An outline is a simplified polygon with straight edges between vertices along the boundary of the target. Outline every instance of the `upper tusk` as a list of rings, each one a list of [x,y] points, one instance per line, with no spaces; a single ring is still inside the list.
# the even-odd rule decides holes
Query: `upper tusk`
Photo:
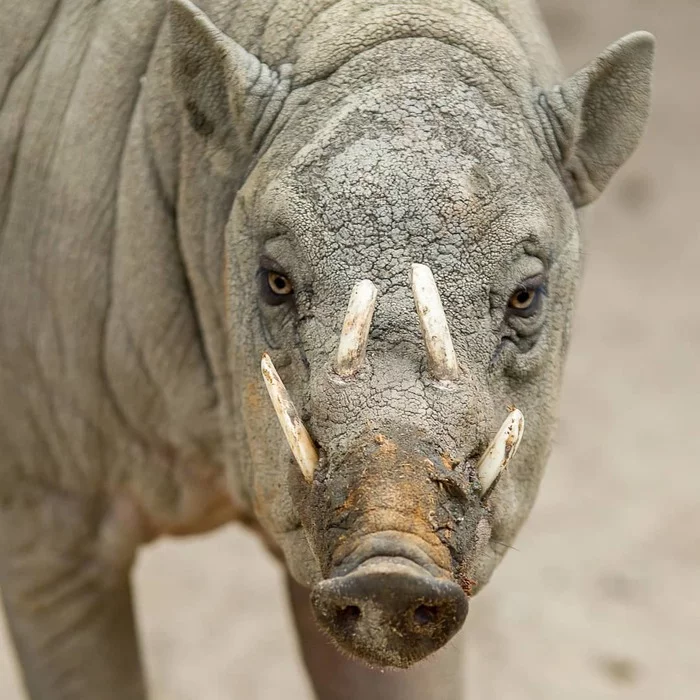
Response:
[[[482,497],[485,496],[494,483],[516,453],[524,432],[524,415],[517,409],[513,409],[500,428],[479,462],[477,467],[477,471],[481,487]]]
[[[363,280],[356,284],[352,291],[346,315],[344,321],[337,354],[335,372],[342,377],[348,377],[358,372],[364,362],[368,337],[375,306],[377,294],[377,290],[374,284],[369,280]]]
[[[294,456],[307,482],[311,482],[319,460],[316,448],[275,368],[271,358],[267,353],[263,353],[261,364],[261,370],[271,400],[278,419]]]
[[[449,379],[456,379],[459,371],[457,360],[444,311],[433,275],[429,267],[422,264],[413,264],[411,271],[411,281],[413,294],[422,332],[428,355],[428,368],[433,377],[438,380]]]

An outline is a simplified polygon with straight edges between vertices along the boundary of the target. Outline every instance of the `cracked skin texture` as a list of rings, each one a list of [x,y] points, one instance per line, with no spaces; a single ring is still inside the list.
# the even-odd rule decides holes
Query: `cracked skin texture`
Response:
[[[646,120],[653,44],[648,34],[627,38],[565,82],[536,9],[527,1],[438,2],[202,1],[198,21],[186,6],[161,2],[71,0],[54,4],[30,0],[17,20],[17,32],[0,44],[2,145],[0,205],[0,455],[1,558],[38,568],[16,531],[51,549],[50,533],[75,527],[69,504],[90,513],[74,552],[77,562],[98,560],[97,580],[128,569],[138,544],[160,534],[194,532],[232,518],[255,524],[298,582],[310,586],[326,575],[353,538],[389,529],[419,540],[441,570],[471,590],[485,584],[500,558],[489,541],[511,542],[532,506],[549,449],[580,261],[577,208],[593,200],[636,146]],[[412,262],[428,263],[438,283],[460,365],[460,378],[447,389],[431,382],[407,277]],[[311,486],[300,480],[259,379],[259,358],[267,348],[324,457]],[[364,369],[351,381],[339,382],[330,370],[350,289],[364,277],[377,284],[379,295]],[[475,464],[512,403],[523,411],[528,427],[517,457],[484,504],[479,499]],[[508,298],[524,279],[547,278],[542,312],[529,319],[508,316]],[[256,277],[262,261],[288,276],[295,288],[293,303],[270,307],[261,301]],[[23,618],[27,579],[7,564],[0,571],[10,618]],[[25,660],[32,661],[32,634],[18,624]],[[51,673],[32,688],[40,698]],[[1,0],[3,16],[13,14],[9,0]],[[57,661],[56,678],[70,677]],[[64,572],[44,570],[49,582]]]

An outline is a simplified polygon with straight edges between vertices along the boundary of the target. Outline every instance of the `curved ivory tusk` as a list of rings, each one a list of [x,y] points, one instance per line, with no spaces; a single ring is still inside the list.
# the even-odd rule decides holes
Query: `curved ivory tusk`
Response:
[[[286,389],[275,368],[271,358],[267,353],[263,353],[261,364],[261,370],[271,400],[278,419],[294,456],[307,482],[312,482],[314,472],[318,464],[318,454],[314,444],[299,415]]]
[[[422,264],[413,264],[411,271],[411,281],[413,294],[422,332],[428,355],[428,368],[433,377],[438,380],[456,379],[459,370],[457,360],[444,311],[433,275],[429,267]]]
[[[364,363],[367,341],[370,330],[378,290],[370,280],[363,280],[355,285],[352,291],[346,315],[344,320],[335,366],[336,373],[342,377],[349,377],[356,373]]]
[[[477,469],[483,498],[516,453],[524,432],[524,415],[517,409],[513,409],[500,428],[479,462]]]

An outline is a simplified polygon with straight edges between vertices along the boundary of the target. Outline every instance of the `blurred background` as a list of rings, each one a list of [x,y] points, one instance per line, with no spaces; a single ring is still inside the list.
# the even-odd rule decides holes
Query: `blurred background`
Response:
[[[624,698],[690,700],[700,697],[700,455],[694,440],[700,438],[700,209],[700,0],[541,0],[546,18],[568,71],[577,69],[618,37],[635,29],[651,30],[659,40],[653,116],[642,147],[586,217],[586,268],[563,396],[558,440],[533,515],[488,588],[474,600],[465,631],[468,649],[464,669],[468,700],[615,700]],[[204,537],[159,542],[141,552],[135,575],[143,644],[154,700],[308,700],[312,696],[298,655],[281,583],[281,569],[242,528],[233,526]],[[23,700],[12,651],[0,619],[0,699]]]

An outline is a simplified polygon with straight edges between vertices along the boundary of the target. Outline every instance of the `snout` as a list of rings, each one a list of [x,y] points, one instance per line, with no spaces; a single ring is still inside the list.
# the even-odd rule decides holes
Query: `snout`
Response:
[[[324,580],[312,590],[311,601],[318,623],[342,649],[372,665],[404,668],[434,652],[445,644],[462,626],[468,612],[468,599],[460,587],[452,581],[436,577],[414,562],[402,557],[375,557],[366,561],[349,574]]]

